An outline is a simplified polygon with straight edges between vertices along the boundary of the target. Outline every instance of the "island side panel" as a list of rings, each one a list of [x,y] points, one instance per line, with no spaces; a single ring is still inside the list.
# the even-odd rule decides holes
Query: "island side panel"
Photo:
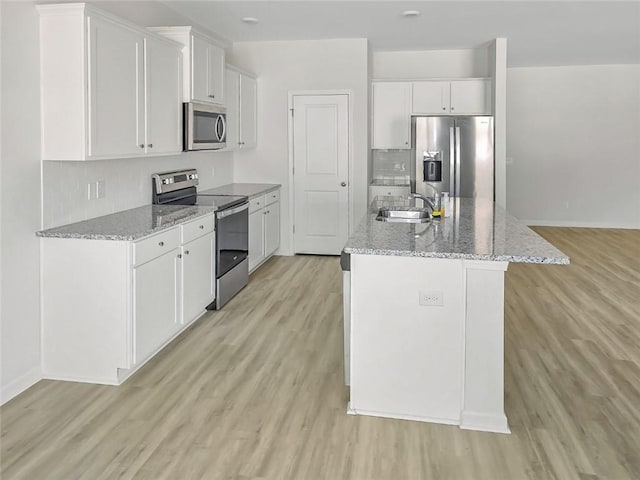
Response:
[[[125,241],[94,240],[57,238],[42,238],[42,366],[44,378],[50,379],[118,385],[118,368],[131,368],[130,343],[131,330],[130,317],[130,243]]]
[[[355,254],[351,256],[351,326],[350,413],[454,424],[459,424],[462,405],[464,294],[463,288],[464,278],[462,260]],[[421,292],[442,292],[443,306],[424,306],[419,303]]]
[[[464,394],[464,403],[460,428],[503,433],[510,433],[504,409],[504,274],[508,266],[508,262],[465,261],[466,293],[465,344]]]

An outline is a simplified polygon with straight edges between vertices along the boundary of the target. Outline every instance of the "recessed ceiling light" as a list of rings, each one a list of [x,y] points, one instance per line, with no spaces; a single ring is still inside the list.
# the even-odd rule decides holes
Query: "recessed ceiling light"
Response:
[[[420,15],[420,11],[416,10],[407,10],[403,12],[402,11],[402,15],[407,18],[411,18],[416,17]]]
[[[244,23],[251,24],[256,24],[260,21],[257,18],[253,17],[243,17],[242,20]]]

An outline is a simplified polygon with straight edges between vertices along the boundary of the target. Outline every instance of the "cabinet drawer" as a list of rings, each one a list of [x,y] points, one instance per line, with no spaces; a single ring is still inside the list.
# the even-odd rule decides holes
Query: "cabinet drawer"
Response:
[[[182,225],[181,228],[182,237],[181,242],[183,244],[187,243],[207,233],[214,231],[215,225],[214,214],[204,216]]]
[[[260,195],[262,196],[255,197],[249,200],[249,213],[251,213],[263,208],[266,204],[266,200],[264,195]]]
[[[265,205],[267,205],[271,204],[280,200],[280,190],[277,190],[270,192],[265,195],[266,199],[265,200]]]
[[[134,265],[139,265],[144,263],[168,252],[173,249],[178,247],[180,243],[180,232],[177,226],[166,231],[138,241],[133,244],[133,259]]]

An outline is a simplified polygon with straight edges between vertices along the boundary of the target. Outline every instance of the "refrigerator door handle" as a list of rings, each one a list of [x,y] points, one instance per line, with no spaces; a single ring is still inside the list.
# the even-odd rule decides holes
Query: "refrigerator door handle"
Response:
[[[461,160],[460,153],[460,127],[455,127],[455,168],[456,172],[455,179],[455,196],[458,196],[460,191],[460,170],[461,166],[460,164]]]
[[[449,174],[450,184],[449,190],[451,198],[456,196],[455,185],[455,142],[454,127],[449,127],[449,135],[450,149],[449,156],[450,176]]]

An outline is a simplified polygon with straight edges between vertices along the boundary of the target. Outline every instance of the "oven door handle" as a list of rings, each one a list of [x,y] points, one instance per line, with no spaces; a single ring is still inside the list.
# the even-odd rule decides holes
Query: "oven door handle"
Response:
[[[221,211],[217,211],[216,214],[217,218],[224,218],[231,215],[241,212],[245,210],[248,210],[249,206],[248,202],[233,208],[226,209]]]

